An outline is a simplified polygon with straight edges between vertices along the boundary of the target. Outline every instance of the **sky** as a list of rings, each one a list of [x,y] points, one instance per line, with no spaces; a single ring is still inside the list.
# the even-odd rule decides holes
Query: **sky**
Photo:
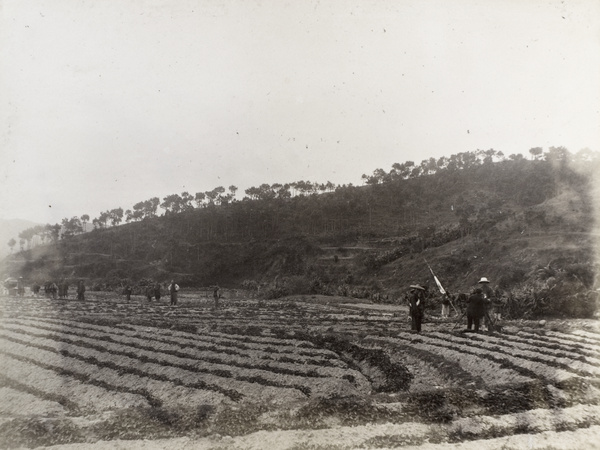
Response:
[[[389,170],[394,163],[490,148],[509,154],[527,154],[531,147],[565,146],[574,153],[585,147],[600,152],[600,2],[593,0],[111,0],[0,0],[0,218],[52,223],[87,213],[92,219],[113,208],[129,209],[140,201],[186,191],[192,194],[235,185],[240,199],[248,187],[305,180],[361,185],[361,176],[379,168]]]

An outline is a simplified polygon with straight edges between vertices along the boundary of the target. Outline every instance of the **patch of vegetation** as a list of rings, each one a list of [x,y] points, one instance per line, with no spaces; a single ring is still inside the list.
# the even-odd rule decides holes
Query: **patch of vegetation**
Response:
[[[368,378],[370,378],[368,373],[361,369],[361,365],[356,362],[366,362],[369,366],[376,367],[384,376],[385,380],[381,383],[374,383],[373,388],[378,392],[394,392],[407,390],[413,377],[406,367],[398,363],[392,362],[388,354],[380,348],[367,348],[353,343],[348,339],[337,336],[333,334],[321,335],[310,334],[298,331],[293,333],[293,337],[311,342],[317,347],[327,349],[336,353],[352,367],[361,372]]]

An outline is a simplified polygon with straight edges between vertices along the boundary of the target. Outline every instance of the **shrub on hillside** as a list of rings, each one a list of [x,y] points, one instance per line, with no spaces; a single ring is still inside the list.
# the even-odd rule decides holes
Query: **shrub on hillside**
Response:
[[[501,289],[507,289],[518,284],[524,280],[526,273],[523,269],[517,268],[506,268],[501,276],[498,281],[498,287]]]
[[[555,317],[592,318],[597,310],[598,293],[593,291],[582,288],[581,284],[565,281],[560,282],[552,281],[553,287],[538,289],[532,286],[516,290],[508,294],[507,300],[503,310],[503,315],[508,319],[524,319],[550,316]]]
[[[567,277],[573,279],[580,281],[585,287],[589,289],[593,286],[595,275],[593,267],[588,264],[577,263],[566,266],[564,270]]]
[[[278,287],[273,286],[267,288],[263,290],[261,294],[261,298],[263,298],[267,300],[271,300],[280,298],[285,296],[290,295],[286,288],[282,286]]]
[[[312,289],[312,284],[310,280],[303,276],[290,276],[284,280],[284,284],[289,293],[297,295],[303,295],[310,294]]]

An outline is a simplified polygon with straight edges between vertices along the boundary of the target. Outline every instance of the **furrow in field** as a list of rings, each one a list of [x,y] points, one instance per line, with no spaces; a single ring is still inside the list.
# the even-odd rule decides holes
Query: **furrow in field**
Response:
[[[511,369],[504,368],[502,363],[486,359],[475,353],[462,351],[462,349],[439,345],[440,344],[423,339],[417,340],[414,334],[405,333],[407,335],[400,338],[378,338],[374,336],[369,336],[369,340],[377,342],[380,341],[398,344],[402,346],[409,345],[417,350],[424,351],[439,355],[445,359],[453,362],[459,365],[463,371],[470,373],[475,378],[481,380],[486,386],[490,386],[530,382],[532,378],[521,374]]]
[[[577,336],[583,337],[588,339],[597,344],[600,345],[600,332],[594,332],[583,330],[574,330],[570,332]]]
[[[600,365],[600,352],[596,352],[580,348],[576,345],[561,344],[543,339],[535,339],[519,335],[503,334],[502,338],[507,345],[513,345],[520,348],[535,348],[547,354],[559,356],[567,355],[574,359],[590,363],[596,365]]]
[[[436,348],[438,352],[445,352],[449,350],[457,351],[459,355],[473,355],[481,361],[493,362],[497,364],[512,366],[510,371],[516,374],[519,372],[527,374],[527,378],[532,376],[536,377],[540,377],[552,383],[562,383],[571,379],[580,377],[564,370],[541,363],[533,361],[527,359],[506,354],[497,355],[492,352],[471,345],[467,342],[461,343],[452,342],[445,338],[443,339],[421,334],[416,338],[414,334],[408,333],[398,333],[406,339],[412,340],[414,344],[420,346],[419,341]],[[500,378],[500,371],[494,377]]]
[[[586,346],[589,345],[598,348],[598,340],[596,336],[589,333],[582,333],[562,332],[550,330],[545,330],[543,335],[567,340]]]
[[[596,354],[600,354],[600,350],[598,346],[591,343],[582,338],[573,339],[568,337],[565,333],[546,332],[542,335],[525,331],[519,331],[516,336],[524,336],[533,339],[539,340],[546,343],[555,343],[573,348],[574,351],[583,350],[593,352]]]
[[[226,401],[226,397],[218,393],[200,389],[194,389],[164,381],[122,372],[116,369],[105,367],[89,362],[93,359],[93,355],[77,355],[81,358],[66,356],[72,351],[72,346],[59,345],[54,348],[47,346],[54,351],[2,339],[2,350],[13,357],[23,357],[59,372],[66,370],[84,379],[98,382],[116,391],[134,394],[144,395],[148,393],[151,399],[156,399],[164,406],[172,407],[185,406],[198,406],[206,404],[217,405]],[[50,344],[47,342],[35,342],[39,346]]]
[[[247,337],[238,337],[238,335],[233,336],[221,333],[209,332],[204,332],[195,334],[165,329],[156,329],[158,333],[178,338],[195,339],[206,340],[207,342],[236,346],[243,350],[258,350],[271,353],[275,352],[291,356],[297,358],[318,360],[320,364],[324,364],[337,357],[335,353],[325,349],[316,348],[309,342],[296,340],[294,344],[286,343],[284,339],[273,342],[254,342]],[[135,327],[140,330],[143,327]]]
[[[243,393],[249,392],[254,400],[256,395],[274,402],[278,396],[282,399],[293,400],[305,397],[301,394],[320,396],[325,395],[329,392],[352,392],[357,389],[345,379],[340,379],[294,376],[240,368],[234,366],[210,364],[200,360],[187,357],[183,358],[154,350],[147,350],[128,347],[120,344],[96,340],[92,338],[80,337],[74,341],[69,341],[69,335],[62,333],[51,335],[36,334],[36,330],[14,329],[15,333],[31,333],[25,338],[20,338],[32,343],[39,339],[56,341],[60,347],[72,342],[74,349],[83,345],[90,351],[95,349],[94,358],[129,367],[129,369],[162,376],[171,376],[187,384],[195,385],[200,382],[209,384],[211,389],[226,393],[230,388]],[[365,379],[363,389],[371,388]],[[207,369],[215,373],[220,373],[225,376],[212,375]],[[262,392],[255,392],[260,385]],[[10,331],[4,329],[4,334]]]
[[[58,402],[44,399],[31,394],[32,393],[25,392],[8,387],[0,387],[0,417],[29,416],[38,416],[57,417],[66,415],[67,409]]]
[[[428,335],[454,342],[460,345],[465,345],[503,354],[508,354],[544,364],[583,376],[600,376],[600,368],[583,362],[563,357],[548,356],[544,354],[536,349],[532,351],[530,346],[527,350],[510,346],[506,346],[506,341],[497,337],[484,335],[474,335],[467,337],[454,335],[446,333],[434,332],[428,334]]]
[[[59,375],[54,371],[43,368],[31,362],[23,361],[8,355],[0,353],[0,360],[2,364],[2,375],[9,379],[49,394],[63,396],[67,398],[74,403],[82,410],[91,412],[143,406],[149,406],[145,398],[139,395],[120,392],[114,392],[98,386],[84,383],[72,377]]]
[[[263,360],[250,357],[244,358],[213,352],[196,351],[192,348],[183,348],[178,345],[153,342],[149,339],[131,338],[107,334],[102,332],[88,332],[86,337],[73,331],[58,327],[53,333],[60,333],[60,340],[73,340],[72,336],[77,336],[77,339],[90,345],[97,345],[100,341],[114,344],[112,348],[122,352],[131,352],[133,347],[136,352],[149,351],[148,357],[156,359],[155,352],[171,355],[172,362],[177,361],[177,365],[184,366],[191,364],[189,359],[193,359],[192,363],[201,370],[217,373],[224,371],[230,372],[233,370],[237,379],[262,378],[267,384],[270,380],[275,385],[297,388],[305,383],[304,377],[329,379],[333,378],[341,379],[345,376],[351,376],[356,384],[360,386],[362,390],[369,389],[369,383],[359,372],[352,369],[326,368],[317,369],[304,365],[282,363],[275,365],[266,365]],[[45,332],[33,327],[11,325],[7,324],[6,329],[21,330],[32,334],[43,335]],[[195,361],[202,361],[202,366],[198,367]],[[320,380],[310,384],[321,384],[324,380]],[[117,344],[124,347],[113,347]]]
[[[229,335],[221,333],[208,332],[198,333],[188,333],[167,329],[130,325],[125,325],[117,327],[111,327],[64,320],[52,320],[48,321],[34,320],[35,323],[44,322],[63,325],[72,328],[77,328],[100,331],[112,334],[122,334],[126,336],[134,336],[140,333],[151,334],[156,340],[156,336],[170,336],[188,339],[200,346],[204,342],[223,347],[218,351],[232,352],[231,347],[240,349],[239,354],[243,354],[248,350],[264,352],[264,356],[269,356],[270,359],[275,359],[279,353],[283,355],[303,360],[316,359],[321,364],[328,362],[331,358],[337,358],[336,354],[327,350],[315,348],[312,344],[305,341],[295,341],[291,345],[283,340],[276,341],[272,339],[268,342],[254,342],[246,336]]]
[[[409,392],[420,391],[429,391],[433,388],[437,388],[441,385],[451,387],[484,387],[485,383],[481,377],[474,376],[469,372],[463,369],[457,362],[449,360],[438,354],[398,343],[391,344],[389,341],[367,339],[363,341],[366,344],[373,344],[376,346],[383,346],[393,361],[399,359],[402,363],[414,376],[409,388]]]
[[[296,346],[282,345],[277,346],[260,344],[246,343],[237,340],[200,334],[194,334],[158,328],[138,327],[127,326],[116,328],[112,328],[100,326],[89,326],[79,323],[78,322],[62,323],[72,329],[90,329],[115,335],[146,339],[195,348],[199,350],[212,351],[222,354],[245,357],[251,351],[254,358],[264,359],[266,364],[270,364],[274,366],[283,359],[285,363],[302,364],[309,370],[327,370],[327,366],[338,368],[346,366],[334,352],[328,352],[327,357],[321,352],[310,352]]]
[[[70,415],[77,415],[80,413],[80,409],[78,405],[74,403],[71,399],[57,393],[45,392],[32,386],[29,386],[14,379],[11,379],[7,377],[0,372],[0,386],[30,395],[41,400],[47,401],[53,404],[58,404],[67,410]]]

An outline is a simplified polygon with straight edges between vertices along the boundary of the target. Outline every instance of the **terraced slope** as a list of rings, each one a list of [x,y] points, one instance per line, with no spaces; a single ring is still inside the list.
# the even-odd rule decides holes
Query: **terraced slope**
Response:
[[[421,334],[411,333],[405,315],[373,310],[352,310],[336,305],[285,301],[275,302],[237,301],[215,311],[208,300],[190,298],[175,308],[159,303],[123,303],[121,298],[92,297],[87,302],[0,298],[0,442],[3,448],[85,444],[87,448],[109,448],[116,445],[150,448],[264,448],[267,441],[271,448],[409,448],[416,445],[437,448],[521,448],[548,445],[549,439],[566,444],[559,448],[593,448],[600,425],[600,333],[595,322],[584,323],[586,329],[564,326],[541,330],[508,324],[506,334],[472,334],[453,329],[455,322],[429,321]]]

